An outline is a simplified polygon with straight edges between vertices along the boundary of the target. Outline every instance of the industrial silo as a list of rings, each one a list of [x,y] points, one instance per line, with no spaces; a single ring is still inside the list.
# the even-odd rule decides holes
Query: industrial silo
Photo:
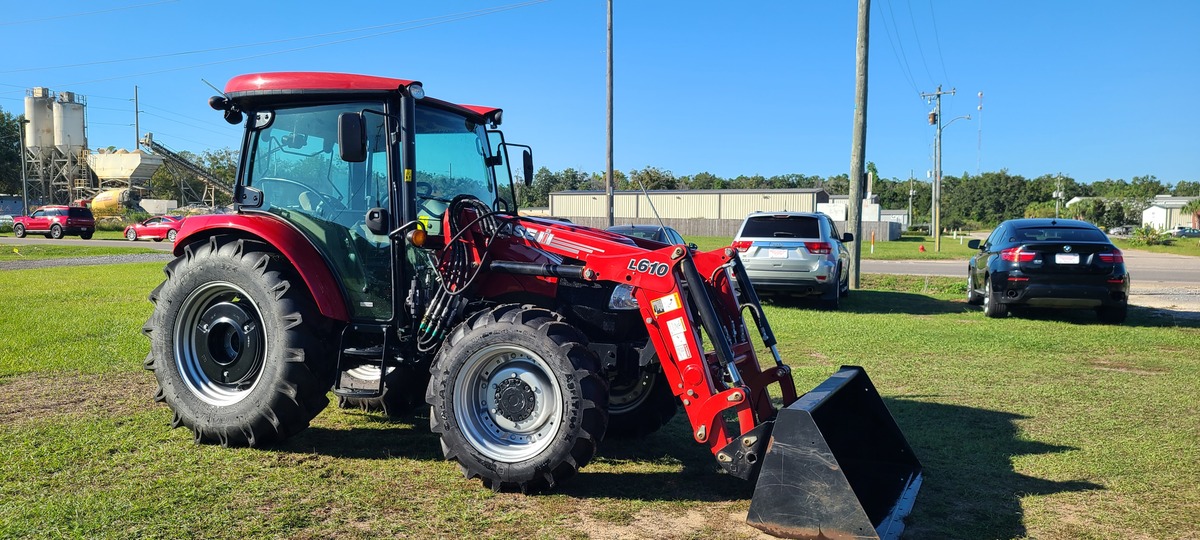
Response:
[[[28,121],[25,127],[25,146],[40,159],[49,155],[55,147],[53,110],[54,100],[53,94],[48,88],[36,87],[27,92],[25,99],[25,117]]]
[[[53,132],[54,146],[65,155],[79,155],[80,151],[87,147],[83,98],[72,92],[60,92],[53,104]]]

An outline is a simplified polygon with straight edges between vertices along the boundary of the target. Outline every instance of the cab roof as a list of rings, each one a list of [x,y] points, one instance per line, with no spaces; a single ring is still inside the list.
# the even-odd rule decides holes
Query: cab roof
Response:
[[[240,101],[248,98],[253,101],[255,97],[312,94],[395,92],[420,81],[366,75],[330,72],[266,72],[240,75],[233,78],[227,83],[224,91],[230,98]],[[465,114],[486,117],[500,110],[499,108],[473,105],[457,104],[426,97],[421,101],[431,101],[441,106],[460,109]]]

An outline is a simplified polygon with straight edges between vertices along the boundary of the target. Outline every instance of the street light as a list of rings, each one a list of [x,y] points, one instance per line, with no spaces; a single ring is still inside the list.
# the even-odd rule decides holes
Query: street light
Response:
[[[932,230],[935,240],[935,251],[940,253],[941,241],[940,203],[941,193],[940,183],[942,174],[941,167],[941,146],[942,130],[956,121],[960,119],[971,119],[970,115],[959,116],[952,119],[944,124],[942,124],[940,114],[933,117],[937,124],[935,143],[935,164],[934,179],[932,193],[932,204],[933,208],[932,225]]]

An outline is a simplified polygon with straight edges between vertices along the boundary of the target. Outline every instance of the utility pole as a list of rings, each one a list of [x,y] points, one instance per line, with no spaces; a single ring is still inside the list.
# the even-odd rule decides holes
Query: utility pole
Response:
[[[606,210],[609,228],[615,224],[614,207],[614,178],[613,155],[613,0],[608,0],[607,5],[607,121],[606,129],[607,139],[606,164]]]
[[[27,150],[25,142],[25,126],[30,122],[23,115],[19,117],[19,134],[20,144],[19,153],[21,161],[21,167],[23,214],[25,216],[29,216],[28,188],[27,167]]]
[[[135,124],[134,122],[135,132],[135,142],[134,149],[138,149],[140,146],[140,140],[139,113],[138,86],[135,84],[133,103],[134,101]]]
[[[854,112],[848,212],[849,226],[855,239],[850,255],[849,286],[854,289],[859,289],[862,243],[862,185],[865,167],[866,124],[868,83],[869,22],[870,0],[858,0],[856,59],[855,107]]]
[[[936,126],[934,149],[934,165],[932,195],[931,230],[935,239],[935,251],[940,253],[941,243],[940,202],[941,166],[941,133],[943,128],[940,103],[942,94],[955,95],[955,88],[948,92],[943,92],[940,84],[935,93],[924,93],[920,95],[928,100],[932,98],[936,103],[934,111],[929,114],[929,124]]]
[[[910,228],[912,225],[912,219],[913,199],[915,194],[915,190],[913,188],[914,179],[913,176],[913,170],[910,169],[910,181],[908,195],[909,195],[908,200],[909,203],[908,208],[908,212],[906,228]]]

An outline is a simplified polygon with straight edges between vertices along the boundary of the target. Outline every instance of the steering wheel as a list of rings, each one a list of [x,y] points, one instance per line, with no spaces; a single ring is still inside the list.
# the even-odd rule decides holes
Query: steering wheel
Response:
[[[265,184],[274,183],[288,184],[301,190],[301,197],[305,194],[311,194],[315,195],[320,199],[314,207],[308,208],[303,208],[310,205],[301,200],[297,201],[303,209],[327,220],[331,217],[333,213],[344,209],[345,207],[341,202],[329,195],[315,189],[310,186],[294,180],[278,177],[264,177],[256,179],[255,183],[260,187],[264,187]]]

